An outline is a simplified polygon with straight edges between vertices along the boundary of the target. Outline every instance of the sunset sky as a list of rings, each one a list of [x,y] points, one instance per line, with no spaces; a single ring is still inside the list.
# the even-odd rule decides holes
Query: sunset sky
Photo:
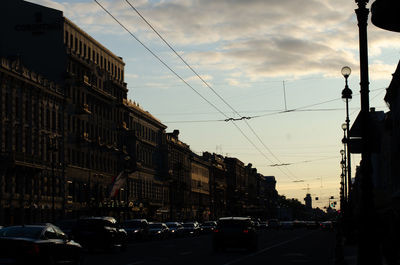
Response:
[[[106,13],[94,0],[30,0],[28,1],[64,11],[64,15],[126,62],[125,77],[129,91],[128,97],[162,121],[168,127],[167,131],[180,130],[180,139],[186,143],[197,153],[208,151],[238,158],[246,164],[250,163],[262,174],[276,177],[278,194],[303,201],[308,189],[313,198],[313,207],[327,207],[329,195],[339,199],[340,165],[343,132],[341,126],[345,119],[345,106],[340,97],[345,83],[340,71],[345,64],[351,67],[352,73],[349,78],[349,85],[353,92],[353,99],[350,103],[351,123],[360,109],[359,82],[358,29],[354,11],[357,7],[355,1],[347,0],[153,0],[128,0],[195,72],[191,71],[188,67],[154,32],[125,0],[97,0],[139,40],[144,44],[147,49]],[[383,98],[400,57],[400,34],[379,29],[370,23],[368,28],[370,84],[370,105],[378,110],[388,111]],[[250,118],[232,122],[224,119],[241,117]],[[352,159],[354,170],[359,161],[359,155]],[[279,167],[273,164],[288,164]]]

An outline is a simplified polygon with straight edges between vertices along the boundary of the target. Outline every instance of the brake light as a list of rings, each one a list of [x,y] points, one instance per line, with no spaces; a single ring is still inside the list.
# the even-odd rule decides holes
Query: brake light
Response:
[[[213,231],[214,233],[218,233],[220,231],[218,229],[214,229]]]
[[[242,230],[244,231],[242,232],[246,234],[250,232],[249,231],[248,229],[244,229],[246,230]]]
[[[27,246],[26,251],[27,254],[31,255],[35,255],[39,253],[40,251],[40,249],[38,245],[36,244],[31,244],[33,245]]]

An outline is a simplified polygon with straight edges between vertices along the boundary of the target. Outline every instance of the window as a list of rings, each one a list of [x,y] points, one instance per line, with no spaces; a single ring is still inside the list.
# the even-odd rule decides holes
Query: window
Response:
[[[46,108],[46,129],[48,129],[49,131],[50,127],[50,110]]]
[[[65,31],[65,43],[67,46],[69,42],[69,38],[68,40],[69,36],[69,32],[67,31]]]

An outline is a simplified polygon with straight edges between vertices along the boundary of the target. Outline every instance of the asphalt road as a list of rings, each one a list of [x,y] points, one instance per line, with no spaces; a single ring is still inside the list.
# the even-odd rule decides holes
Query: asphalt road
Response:
[[[155,264],[159,265],[166,264],[196,264],[209,265],[216,264],[220,265],[241,264],[262,264],[275,265],[298,264],[325,265],[334,264],[335,233],[331,231],[327,231],[300,229],[293,230],[276,230],[260,231],[259,236],[259,246],[258,251],[252,252],[240,249],[228,249],[222,252],[213,253],[211,243],[212,235],[203,235],[196,237],[189,237],[181,238],[130,244],[126,252],[122,252],[117,249],[111,252],[103,252],[87,253],[85,260],[85,265],[124,265]]]

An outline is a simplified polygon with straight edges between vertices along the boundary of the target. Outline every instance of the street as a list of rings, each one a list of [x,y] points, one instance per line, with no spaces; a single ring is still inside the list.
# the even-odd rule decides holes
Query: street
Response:
[[[224,251],[215,253],[212,250],[212,235],[208,234],[197,237],[189,237],[181,238],[130,244],[126,252],[122,252],[118,250],[108,253],[103,252],[87,253],[84,265],[91,265],[109,264],[122,265],[151,264],[205,264],[209,265],[214,264],[224,265],[235,264],[267,264],[271,265],[300,264],[313,264],[317,265],[334,263],[335,233],[330,231],[296,229],[294,230],[271,230],[259,232],[259,246],[258,251],[252,252],[240,249],[228,249]]]

